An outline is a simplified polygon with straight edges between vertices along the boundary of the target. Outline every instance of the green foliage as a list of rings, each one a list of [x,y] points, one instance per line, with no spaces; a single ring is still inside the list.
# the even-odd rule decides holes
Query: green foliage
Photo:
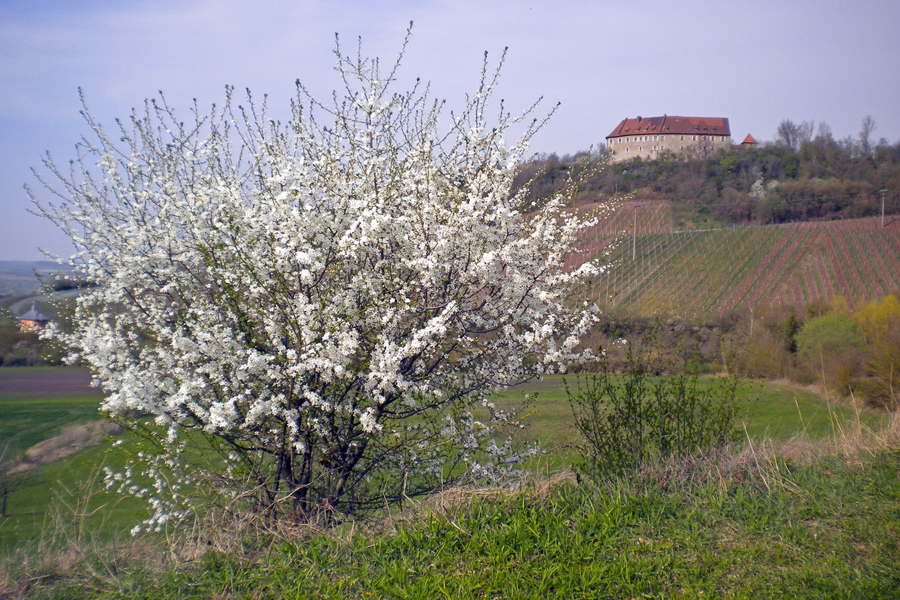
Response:
[[[845,315],[831,314],[811,319],[797,332],[797,344],[798,354],[802,357],[823,354],[833,354],[848,350],[860,350],[864,348],[865,342],[860,328],[851,317]]]
[[[865,341],[860,326],[847,314],[829,314],[811,319],[798,331],[796,338],[800,365],[809,380],[822,379],[826,385],[842,394],[850,394],[861,371]]]
[[[852,316],[861,327],[868,346],[865,368],[866,378],[862,383],[861,388],[868,401],[873,404],[893,410],[900,409],[900,302],[895,295],[888,295],[878,302],[874,301],[868,303]]]
[[[626,372],[622,378],[615,377],[605,359],[601,364],[601,373],[578,379],[576,390],[566,388],[576,427],[582,438],[580,449],[583,456],[581,470],[590,476],[602,479],[634,469],[652,459],[686,455],[715,448],[734,442],[739,434],[735,428],[737,380],[720,378],[713,387],[699,386],[697,369],[687,364],[682,374],[671,376],[653,376],[654,368],[651,356],[628,348]]]

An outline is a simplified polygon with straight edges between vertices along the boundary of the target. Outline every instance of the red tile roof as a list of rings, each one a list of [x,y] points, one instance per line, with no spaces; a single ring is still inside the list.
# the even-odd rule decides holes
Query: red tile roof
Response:
[[[660,117],[641,118],[625,118],[607,137],[612,138],[632,135],[655,134],[689,134],[693,135],[702,134],[731,136],[728,118],[706,117],[686,117],[664,115]]]
[[[755,144],[759,143],[755,139],[751,134],[748,134],[744,140],[743,139],[742,144]]]

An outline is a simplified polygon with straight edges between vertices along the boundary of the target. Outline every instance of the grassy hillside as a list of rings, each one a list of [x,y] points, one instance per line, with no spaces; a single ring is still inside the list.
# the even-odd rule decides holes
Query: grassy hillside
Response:
[[[623,205],[614,221],[585,236],[583,257],[595,255],[605,249],[616,268],[596,280],[590,294],[607,307],[624,309],[637,314],[668,314],[686,317],[716,317],[737,308],[777,304],[799,306],[816,301],[827,301],[842,295],[854,309],[863,301],[877,299],[900,290],[900,221],[895,220],[882,227],[878,218],[768,226],[740,227],[706,230],[675,231],[666,215],[666,203],[643,204],[633,202]],[[617,231],[620,237],[616,246],[609,246]]]
[[[894,599],[900,594],[900,455],[897,451],[900,428],[877,440],[857,435],[836,454],[829,446],[782,447],[785,458],[759,448],[650,466],[631,478],[604,483],[576,482],[572,475],[526,481],[516,488],[452,490],[424,501],[412,501],[375,521],[346,523],[329,529],[299,526],[269,532],[247,527],[249,521],[213,518],[191,529],[172,528],[166,537],[98,544],[91,538],[64,537],[65,553],[48,543],[42,556],[21,553],[5,564],[6,585],[0,585],[0,594],[33,598],[516,598],[739,598]]]
[[[412,500],[368,522],[351,522],[325,530],[282,522],[277,531],[248,527],[252,515],[211,514],[190,528],[174,526],[162,536],[128,537],[127,530],[141,518],[143,506],[102,490],[97,465],[121,466],[121,452],[109,453],[109,440],[24,472],[10,498],[9,515],[0,520],[0,597],[64,598],[309,598],[398,598],[465,597],[510,598],[733,597],[890,598],[900,590],[900,536],[899,423],[874,410],[857,411],[831,406],[826,399],[806,391],[767,384],[744,385],[738,402],[749,442],[739,451],[656,465],[626,480],[577,484],[572,474],[553,475],[570,463],[574,437],[562,378],[549,378],[496,396],[498,405],[520,405],[532,395],[524,440],[539,440],[548,452],[534,463],[531,480],[502,490],[453,490],[433,498]],[[0,423],[3,438],[20,448],[59,439],[74,423],[94,418],[99,398],[77,397],[85,374],[65,368],[0,369]]]
[[[88,387],[89,376],[85,371],[64,367],[0,368],[0,442],[20,456],[27,452],[31,468],[15,475],[14,489],[9,497],[8,516],[0,520],[0,554],[37,540],[45,533],[50,519],[63,498],[72,503],[78,494],[100,487],[98,480],[91,482],[99,465],[122,466],[123,452],[109,452],[112,440],[103,441],[103,435],[86,435],[84,425],[98,418],[99,399],[94,388]],[[811,392],[770,384],[744,384],[739,391],[739,422],[756,444],[765,439],[784,440],[799,435],[821,439],[852,428],[857,423],[877,429],[884,422],[884,413],[872,410],[857,411],[830,405],[826,399]],[[493,398],[500,408],[518,407],[527,427],[516,434],[521,442],[539,441],[544,451],[529,466],[537,472],[555,471],[569,467],[575,457],[571,445],[575,435],[562,377],[553,377],[505,391]],[[124,503],[116,494],[95,493],[83,510],[105,507],[102,511],[89,517],[88,524],[104,536],[125,532],[137,523],[145,506],[131,499]],[[52,463],[40,464],[40,456],[62,448],[70,450]],[[534,398],[526,403],[526,393]]]

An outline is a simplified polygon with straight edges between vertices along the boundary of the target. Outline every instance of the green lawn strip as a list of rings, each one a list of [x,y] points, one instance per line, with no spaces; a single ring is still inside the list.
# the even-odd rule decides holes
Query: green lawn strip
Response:
[[[868,408],[855,409],[830,403],[828,399],[809,391],[792,387],[765,382],[754,384],[745,384],[741,386],[738,405],[741,410],[738,420],[746,427],[747,434],[753,439],[785,439],[804,434],[811,439],[819,439],[848,431],[859,425],[871,429],[877,428],[884,422],[885,416],[883,412]]]
[[[132,432],[124,431],[115,436],[60,460],[42,465],[15,476],[15,488],[9,497],[8,516],[0,520],[0,556],[19,549],[34,547],[53,538],[65,544],[65,537],[85,533],[100,541],[130,537],[129,531],[151,515],[148,499],[141,499],[105,487],[104,469],[108,468],[115,473],[123,473],[129,466],[128,461],[137,451],[148,450],[151,446]],[[209,495],[205,487],[194,493],[192,486],[209,486],[208,473],[225,470],[218,462],[218,454],[212,450],[206,438],[197,433],[188,437],[190,441],[182,458],[186,473],[199,476],[198,483],[184,483],[181,491],[201,505]],[[145,488],[153,495],[152,482],[134,469],[132,484]],[[162,472],[163,478],[171,478],[170,473]]]
[[[858,423],[870,428],[877,428],[883,421],[883,413],[872,409],[852,409],[831,404],[827,399],[807,390],[765,382],[743,382],[737,389],[738,426],[745,428],[749,436],[757,440],[765,437],[782,439],[804,434],[814,439],[830,436]],[[579,375],[553,376],[505,390],[494,397],[493,401],[501,410],[521,406],[520,415],[525,416],[526,429],[522,433],[524,440],[537,441],[551,453],[567,447],[576,441],[571,410],[565,392],[563,378],[574,388]],[[701,378],[698,382],[702,390],[716,383],[714,378]],[[526,403],[526,393],[534,398]]]
[[[0,396],[0,445],[5,448],[8,443],[10,451],[21,452],[59,432],[63,427],[93,421],[103,418],[98,409],[102,398],[67,398],[46,400],[42,399],[10,399]]]

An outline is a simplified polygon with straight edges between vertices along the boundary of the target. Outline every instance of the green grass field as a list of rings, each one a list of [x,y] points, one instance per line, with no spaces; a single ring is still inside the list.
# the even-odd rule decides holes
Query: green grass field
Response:
[[[57,385],[60,381],[73,381],[72,371],[64,367],[43,367],[32,369],[0,369],[0,439],[12,449],[21,452],[42,440],[59,433],[65,426],[97,419],[100,398],[72,398],[69,391]],[[9,497],[8,516],[0,520],[0,552],[37,539],[46,532],[54,505],[82,488],[100,465],[119,466],[124,462],[121,454],[110,450],[110,442],[103,442],[56,461],[14,476],[17,487]],[[753,440],[767,437],[783,439],[805,433],[812,438],[824,437],[858,421],[869,427],[877,427],[884,415],[872,410],[855,411],[830,405],[824,398],[810,392],[766,383],[745,383],[739,389],[739,420]],[[577,439],[562,377],[549,377],[501,392],[493,399],[500,408],[518,407],[526,428],[516,434],[523,441],[538,441],[544,451],[526,466],[543,474],[569,468],[574,458],[572,444]],[[99,492],[85,508],[91,524],[109,534],[126,531],[138,521],[146,508],[132,499],[124,499],[110,493]],[[23,380],[39,381],[48,391],[42,396],[23,388]],[[576,377],[568,377],[569,385],[575,385]],[[85,385],[84,376],[73,380]],[[101,486],[95,480],[94,491]]]
[[[768,438],[781,440],[804,435],[814,440],[835,434],[858,423],[870,428],[878,428],[884,420],[884,413],[872,409],[864,408],[858,410],[831,404],[828,399],[806,390],[764,382],[742,382],[737,389],[738,426],[753,440]],[[519,410],[527,426],[522,436],[529,441],[539,441],[542,447],[551,454],[563,459],[568,457],[567,449],[575,438],[576,434],[562,376],[554,376],[509,389],[497,395],[494,400],[499,408],[524,407]],[[550,459],[550,466],[558,468],[566,466],[563,461]],[[713,378],[700,379],[701,389],[714,383]],[[578,381],[576,375],[565,378],[573,389]]]
[[[394,517],[368,526],[351,523],[320,532],[301,529],[286,538],[253,531],[239,535],[213,527],[200,530],[193,540],[182,534],[173,541],[93,548],[64,566],[55,562],[27,571],[36,582],[28,598],[246,598],[250,599],[363,598],[619,599],[623,598],[822,599],[897,599],[900,595],[900,451],[886,450],[855,461],[825,458],[805,466],[792,466],[779,460],[722,474],[717,463],[691,467],[703,475],[689,483],[662,488],[628,481],[598,487],[590,483],[529,484],[519,491],[460,491],[450,497],[431,500]],[[650,473],[650,482],[666,473]]]
[[[729,467],[693,464],[599,487],[592,483],[544,485],[541,478],[570,465],[574,433],[562,378],[552,377],[503,392],[494,399],[500,407],[520,406],[527,425],[522,439],[539,441],[547,452],[531,464],[538,481],[518,491],[464,492],[408,504],[401,514],[367,526],[350,522],[333,530],[303,534],[290,540],[256,532],[241,537],[222,527],[133,540],[126,533],[145,514],[143,505],[100,490],[99,465],[121,466],[123,458],[107,441],[23,473],[9,500],[9,514],[0,525],[0,585],[0,596],[43,598],[663,598],[900,598],[900,453],[889,448],[860,454],[854,461],[825,457],[805,466],[770,457]],[[766,383],[747,383],[739,388],[740,421],[750,439],[826,438],[858,424],[876,428],[887,420],[881,412],[836,407],[812,392]],[[28,393],[0,382],[0,432],[19,450],[61,431],[66,425],[95,419],[100,398],[66,397],[64,392]],[[46,383],[72,374],[64,369],[0,374],[37,377]],[[684,480],[684,472],[702,475]],[[232,540],[226,548],[217,540]]]
[[[85,370],[64,367],[0,368],[0,449],[7,448],[7,455],[19,456],[40,442],[61,434],[68,428],[102,419],[98,410],[101,399],[98,390],[89,387],[90,376]],[[43,535],[53,535],[54,505],[59,506],[61,513],[68,512],[60,503],[72,504],[84,492],[93,472],[101,465],[109,461],[121,463],[121,458],[108,453],[109,443],[105,442],[76,451],[58,460],[9,475],[12,492],[8,495],[7,516],[0,519],[0,553],[37,540]],[[121,530],[134,521],[136,511],[143,509],[135,503],[110,494],[99,493],[95,496],[89,505],[78,507],[86,516],[88,526],[102,530],[101,523],[110,523],[115,530]],[[101,481],[95,481],[93,487],[99,490]]]

